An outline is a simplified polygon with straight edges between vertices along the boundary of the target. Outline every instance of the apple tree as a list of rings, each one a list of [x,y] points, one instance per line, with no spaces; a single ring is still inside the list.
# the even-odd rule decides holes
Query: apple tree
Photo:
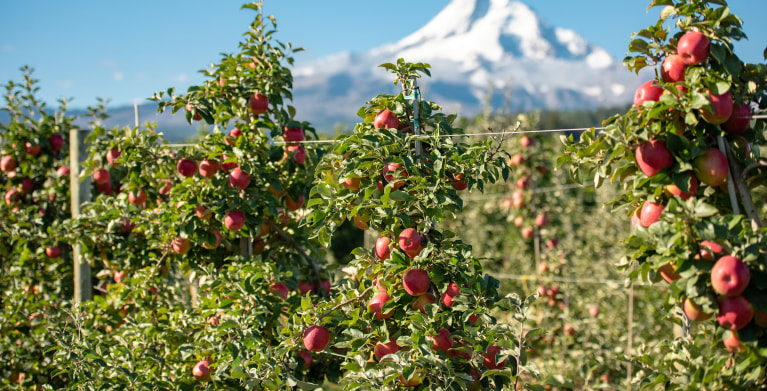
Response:
[[[607,118],[603,132],[588,131],[578,139],[566,138],[567,147],[558,164],[570,165],[573,176],[579,180],[592,179],[598,188],[606,180],[622,183],[623,193],[609,203],[615,210],[625,210],[636,229],[625,241],[626,255],[622,263],[632,280],[668,284],[666,311],[685,315],[671,318],[691,332],[686,340],[668,341],[664,345],[635,358],[645,369],[639,382],[677,387],[692,384],[714,387],[757,387],[764,380],[767,361],[767,334],[764,320],[767,259],[763,251],[767,244],[761,224],[765,205],[751,195],[763,193],[764,175],[759,146],[764,144],[765,121],[752,117],[766,108],[767,71],[763,65],[743,63],[733,51],[733,42],[744,38],[739,17],[731,14],[725,1],[653,1],[650,6],[663,6],[660,21],[633,36],[624,64],[632,71],[651,70],[654,76],[637,90],[633,106],[625,114]],[[677,373],[680,351],[694,358],[683,361],[687,369],[683,375]],[[693,359],[701,354],[706,362]]]

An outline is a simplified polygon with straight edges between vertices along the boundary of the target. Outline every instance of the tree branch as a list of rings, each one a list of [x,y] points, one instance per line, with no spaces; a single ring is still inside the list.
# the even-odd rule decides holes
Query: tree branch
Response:
[[[319,316],[318,321],[328,316],[333,312],[344,306],[361,299],[370,291],[374,288],[373,287],[373,286],[369,287],[358,296],[355,297],[347,300],[331,308],[331,309]]]
[[[725,147],[725,151],[727,159],[732,175],[733,184],[736,186],[745,210],[746,214],[751,220],[752,229],[756,231],[762,226],[757,209],[752,199],[750,191],[744,180],[743,174],[737,161],[734,157],[727,141],[722,138],[722,142]]]
[[[315,275],[316,280],[319,290],[324,298],[328,298],[329,294],[322,285],[320,273],[317,263],[292,237],[287,234],[277,225],[273,221],[269,220],[268,223],[271,229],[275,231],[280,237],[286,241],[303,256],[306,260],[310,262]]]

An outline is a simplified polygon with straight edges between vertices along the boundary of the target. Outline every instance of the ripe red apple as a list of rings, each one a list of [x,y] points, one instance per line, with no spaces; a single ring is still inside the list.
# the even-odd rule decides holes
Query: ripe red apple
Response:
[[[27,178],[23,178],[21,181],[20,192],[23,194],[28,194],[34,189],[35,185],[35,184],[31,179]]]
[[[287,145],[299,145],[300,142],[305,140],[305,136],[302,127],[294,128],[290,128],[286,126],[283,135],[283,137]]]
[[[249,186],[251,179],[248,173],[244,171],[239,167],[236,167],[230,172],[229,179],[230,185],[237,188],[241,190],[245,190]]]
[[[454,302],[454,298],[461,295],[460,289],[455,282],[450,282],[441,297],[441,301],[444,305],[451,308]]]
[[[209,179],[213,177],[221,168],[221,166],[218,161],[205,159],[201,161],[198,171],[201,176]]]
[[[190,103],[189,103],[185,105],[185,110],[193,113],[193,120],[198,121],[202,120],[202,117],[199,110],[197,110],[195,106]]]
[[[521,230],[521,236],[526,239],[530,239],[534,238],[535,234],[535,231],[530,227],[523,227]]]
[[[513,167],[517,166],[524,163],[526,159],[525,158],[522,154],[516,154],[509,158],[508,164]]]
[[[398,163],[387,163],[382,170],[382,174],[386,182],[396,181],[392,186],[394,190],[398,189],[404,185],[403,179],[408,178],[408,173],[404,169],[402,164]]]
[[[62,176],[69,176],[71,172],[69,167],[65,166],[62,166],[57,169],[57,175]]]
[[[268,97],[263,94],[259,93],[255,93],[249,97],[248,104],[252,112],[256,115],[260,115],[266,113],[268,109],[269,102]]]
[[[212,243],[208,241],[206,241],[202,244],[203,248],[211,250],[216,248],[220,245],[222,237],[220,232],[216,230],[208,230],[209,233],[213,234],[215,238],[215,242]]]
[[[538,214],[535,219],[535,225],[542,227],[546,226],[549,222],[549,218],[547,214]]]
[[[682,57],[676,54],[671,54],[664,59],[661,66],[661,74],[663,82],[679,82],[685,80],[685,72],[687,65]]]
[[[289,155],[292,154],[294,160],[297,164],[304,165],[306,158],[306,151],[304,147],[299,145],[299,146],[292,145],[287,147],[287,152]]]
[[[403,286],[407,293],[413,296],[418,296],[424,294],[429,290],[430,282],[429,274],[424,269],[409,269],[404,274],[402,278]]]
[[[361,178],[348,178],[342,182],[341,183],[345,188],[350,190],[351,191],[358,191],[360,187]]]
[[[104,169],[98,169],[93,172],[93,179],[96,185],[103,185],[107,184],[110,180],[110,175],[108,170]]]
[[[182,158],[177,163],[177,170],[179,174],[185,177],[192,177],[197,170],[197,165],[195,161],[191,159],[187,158]]]
[[[107,160],[109,164],[116,167],[120,165],[120,163],[115,161],[121,156],[121,152],[118,148],[114,148],[107,152],[106,157]]]
[[[533,145],[535,140],[527,136],[522,136],[520,139],[520,145],[523,147],[529,147]]]
[[[724,339],[723,342],[724,345],[727,350],[733,353],[740,353],[745,352],[747,348],[741,341],[738,335],[734,332],[730,332],[729,336]]]
[[[513,222],[516,227],[521,227],[524,223],[524,218],[521,216],[517,216],[514,220]]]
[[[640,170],[648,177],[652,177],[665,168],[673,166],[673,157],[666,147],[665,141],[661,140],[654,140],[641,144],[635,151],[635,159]]]
[[[33,156],[38,156],[41,151],[41,145],[39,144],[33,144],[30,142],[26,142],[25,145],[25,149],[27,153]]]
[[[228,134],[225,138],[225,144],[232,146],[236,145],[237,140],[243,133],[240,129],[236,128],[233,128]]]
[[[729,255],[725,255],[718,260],[714,265],[711,271],[711,280],[712,286],[716,293],[725,296],[731,297],[738,296],[744,292],[750,281],[750,270],[739,258]]]
[[[60,247],[56,246],[48,246],[45,250],[45,252],[48,258],[55,259],[60,257],[61,251]]]
[[[713,261],[715,261],[714,254],[726,254],[726,252],[721,244],[705,240],[700,243],[701,250],[700,248],[700,257],[703,259]]]
[[[682,35],[677,44],[677,53],[687,65],[697,65],[703,63],[708,58],[710,51],[710,41],[703,33],[696,31],[689,31]]]
[[[4,155],[0,161],[0,171],[5,172],[11,172],[15,170],[17,166],[17,163],[14,157],[9,155]]]
[[[720,297],[718,300],[719,310],[717,316],[718,323],[723,327],[730,330],[737,330],[741,329],[750,323],[754,316],[754,310],[750,302],[744,296],[736,296],[734,297]]]
[[[145,190],[144,189],[143,189],[136,190],[132,190],[129,192],[128,199],[129,202],[135,205],[142,205],[146,202],[147,198],[147,194]]]
[[[376,358],[379,362],[387,355],[394,354],[402,348],[397,344],[395,339],[390,337],[388,342],[384,343],[380,341],[375,344],[374,349],[374,354]]]
[[[390,238],[386,236],[381,236],[376,240],[375,249],[375,254],[378,259],[382,261],[388,259],[390,256],[391,251],[389,246],[391,242]]]
[[[289,294],[289,289],[284,283],[278,282],[274,282],[272,283],[271,283],[268,289],[271,292],[279,294],[283,299],[283,300],[287,300],[288,292]]]
[[[10,206],[17,202],[20,197],[20,195],[15,188],[10,188],[6,193],[4,197],[5,203]]]
[[[450,331],[444,328],[439,328],[437,335],[432,337],[433,345],[433,349],[439,351],[443,351],[447,355],[449,351],[453,346],[453,342]]]
[[[453,176],[452,180],[449,181],[449,182],[453,188],[457,191],[461,191],[467,189],[468,185],[465,181],[462,180],[463,175],[464,174],[460,173]]]
[[[312,359],[311,353],[305,350],[304,350],[297,352],[296,356],[303,362],[302,366],[305,370],[306,369],[310,368],[313,362],[313,357]]]
[[[195,208],[195,215],[199,218],[205,220],[209,220],[212,216],[212,212],[202,205],[197,205]]]
[[[299,194],[297,198],[298,198],[298,200],[294,200],[290,195],[287,195],[285,201],[285,208],[290,211],[295,211],[300,209],[304,206],[305,198],[303,194]]]
[[[502,369],[505,367],[507,359],[501,362],[496,362],[496,357],[497,353],[501,350],[501,347],[492,345],[487,348],[487,351],[483,355],[483,363],[486,368],[491,370],[498,369]]]
[[[728,133],[738,135],[744,133],[749,127],[752,113],[750,105],[747,103],[735,104],[734,105],[731,116],[721,127]]]
[[[598,316],[600,313],[600,307],[597,305],[593,305],[589,307],[589,315],[594,318]]]
[[[417,230],[413,228],[407,228],[400,233],[399,238],[399,245],[402,250],[411,258],[415,258],[422,251],[423,247],[423,240]]]
[[[324,350],[327,346],[329,342],[330,338],[330,334],[328,330],[324,327],[315,325],[312,325],[305,330],[303,336],[303,340],[305,348],[309,351],[314,352],[318,352]]]
[[[665,207],[664,205],[648,200],[643,203],[640,213],[639,218],[639,224],[644,227],[648,227],[659,220]]]
[[[300,281],[297,285],[298,290],[301,295],[305,295],[306,293],[313,292],[314,290],[314,286],[312,283],[305,281]]]
[[[369,229],[369,216],[364,217],[359,214],[357,214],[353,216],[352,220],[355,226],[359,229],[364,231]]]
[[[540,274],[544,274],[550,271],[549,267],[547,262],[543,261],[538,265],[537,269]]]
[[[238,164],[236,161],[237,160],[233,161],[225,162],[231,158],[229,156],[225,154],[221,157],[222,162],[224,162],[220,164],[221,169],[226,172],[228,172],[239,165]]]
[[[61,150],[64,144],[64,140],[62,135],[57,133],[52,135],[51,135],[48,140],[52,150],[55,152]]]
[[[643,106],[644,102],[651,101],[655,102],[659,100],[664,91],[662,87],[659,86],[656,80],[650,80],[641,85],[636,91],[634,97],[634,107],[640,108]]]
[[[426,315],[425,309],[427,305],[436,304],[436,297],[428,292],[424,294],[417,297],[414,301],[411,306],[412,309],[417,310]]]
[[[245,217],[242,211],[236,210],[232,210],[227,213],[224,219],[224,226],[231,231],[237,231],[242,228],[245,222]]]
[[[546,242],[546,246],[551,249],[557,248],[559,243],[559,239],[556,237],[555,237],[548,239]]]
[[[713,314],[709,313],[705,313],[699,306],[689,299],[685,299],[683,303],[683,311],[688,318],[693,321],[703,321],[707,320],[711,318]]]
[[[661,266],[658,271],[661,276],[666,282],[671,283],[681,278],[681,277],[676,271],[676,265],[670,262]]]
[[[202,360],[197,362],[194,367],[192,372],[195,379],[201,382],[206,382],[210,381],[211,377],[211,373],[212,371],[210,367],[210,362],[207,360]]]
[[[374,122],[374,129],[396,129],[399,127],[400,123],[399,119],[388,109],[384,109],[378,113],[375,117]]]
[[[690,172],[688,172],[689,176],[688,185],[688,191],[683,191],[673,182],[663,187],[670,196],[677,196],[681,199],[685,201],[695,195],[697,191],[698,187],[698,182],[695,176]]]
[[[518,179],[515,184],[516,188],[521,189],[526,189],[530,187],[532,183],[531,178],[527,176],[523,176],[519,178]]]
[[[383,308],[386,302],[390,301],[391,297],[387,293],[381,292],[377,292],[368,304],[368,312],[374,313],[375,319],[380,320],[389,318],[394,315],[394,310],[392,310],[387,313],[383,313]]]
[[[180,237],[175,237],[172,243],[172,247],[173,251],[177,253],[182,255],[187,253],[188,252],[190,248],[190,244],[188,239]]]
[[[711,186],[719,186],[726,180],[729,167],[725,155],[718,149],[714,148],[710,148],[707,152],[702,155],[697,157],[694,161],[694,167],[695,173],[698,179],[705,184]]]
[[[711,106],[710,110],[706,107],[700,109],[701,117],[707,122],[713,124],[723,124],[731,117],[733,110],[733,101],[731,93],[728,91],[720,95],[714,95],[709,92],[708,95],[708,99]]]

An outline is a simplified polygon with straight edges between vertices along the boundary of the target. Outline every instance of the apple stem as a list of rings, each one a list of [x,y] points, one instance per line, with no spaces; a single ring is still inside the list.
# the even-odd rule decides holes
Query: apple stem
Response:
[[[734,207],[733,210],[735,214],[740,214],[736,206],[737,202],[734,186],[737,187],[744,208],[747,215],[751,221],[752,230],[755,231],[762,227],[758,212],[753,202],[750,191],[745,182],[743,172],[741,172],[740,167],[733,155],[726,140],[720,136],[718,136],[719,147],[727,158],[728,164],[728,188],[731,200],[736,199],[733,203]]]
[[[333,312],[339,309],[344,306],[361,299],[366,296],[368,292],[370,292],[373,288],[373,286],[369,287],[359,295],[340,303],[340,304],[336,305],[331,308],[326,312],[320,315],[318,319],[318,322],[328,316]]]
[[[291,237],[284,232],[281,228],[272,221],[268,221],[268,223],[273,230],[278,233],[281,238],[285,240],[301,254],[305,259],[309,261],[311,265],[315,275],[317,285],[319,290],[324,298],[329,298],[329,292],[326,292],[324,286],[322,285],[321,278],[318,266],[316,261]]]

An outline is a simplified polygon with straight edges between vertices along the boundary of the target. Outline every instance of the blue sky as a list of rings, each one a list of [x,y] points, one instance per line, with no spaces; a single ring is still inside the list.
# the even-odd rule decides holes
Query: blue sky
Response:
[[[97,97],[108,98],[114,106],[143,101],[157,91],[172,87],[182,90],[203,80],[197,71],[218,60],[222,52],[228,53],[236,51],[240,37],[253,19],[254,12],[239,9],[243,1],[159,0],[108,1],[100,0],[37,0],[33,1],[0,1],[0,83],[20,79],[19,67],[29,65],[35,68],[34,76],[41,81],[40,97],[51,104],[61,97],[74,98],[69,106],[82,107],[94,104]],[[296,65],[340,51],[363,51],[385,43],[394,42],[417,30],[448,4],[450,0],[388,0],[384,2],[363,0],[265,0],[265,12],[276,17],[278,25],[277,39],[307,49],[296,55]],[[631,34],[657,21],[658,8],[645,12],[650,0],[525,0],[550,25],[576,30],[587,40],[605,48],[618,60],[624,57]],[[730,0],[730,10],[742,19],[749,41],[736,44],[736,51],[744,61],[763,62],[762,54],[767,44],[767,0]]]

